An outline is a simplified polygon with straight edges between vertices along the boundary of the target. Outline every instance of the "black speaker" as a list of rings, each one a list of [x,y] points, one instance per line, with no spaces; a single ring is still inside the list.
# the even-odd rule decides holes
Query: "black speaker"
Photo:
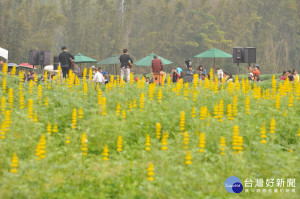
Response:
[[[50,51],[44,50],[45,51],[40,51],[39,54],[39,62],[40,64],[38,65],[45,65],[43,66],[48,65],[50,65],[51,53]]]
[[[30,50],[29,53],[29,58],[28,63],[31,65],[39,65],[40,61],[39,63],[39,51],[37,50]]]
[[[53,64],[54,70],[58,70],[59,60],[59,56],[54,56],[53,60]]]
[[[50,65],[51,53],[50,51],[46,50],[42,51],[34,50],[30,50],[29,53],[29,58],[28,63],[32,65]]]
[[[247,63],[256,63],[256,48],[252,47],[247,47],[245,48],[244,49],[244,62]]]
[[[245,63],[244,60],[244,48],[238,47],[234,48],[233,49],[233,63]]]

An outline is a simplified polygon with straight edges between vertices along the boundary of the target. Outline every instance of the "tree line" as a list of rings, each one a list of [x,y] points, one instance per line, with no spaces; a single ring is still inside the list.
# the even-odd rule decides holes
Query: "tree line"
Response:
[[[131,54],[135,59],[139,59],[153,52],[162,56],[174,62],[172,67],[183,66],[186,59],[214,47],[232,54],[232,47],[257,47],[257,61],[260,65],[263,72],[268,73],[280,72],[285,69],[300,68],[300,0],[294,0],[189,0],[0,0],[0,46],[9,50],[9,60],[16,63],[27,62],[30,49],[44,49],[51,50],[52,55],[58,55],[61,45],[66,45],[73,54],[81,53],[99,60],[121,53],[122,48],[128,48]],[[217,65],[226,68],[234,74],[238,68],[233,64],[231,59],[217,59]],[[202,63],[208,67],[212,65],[211,59],[197,59],[193,58],[193,66]]]

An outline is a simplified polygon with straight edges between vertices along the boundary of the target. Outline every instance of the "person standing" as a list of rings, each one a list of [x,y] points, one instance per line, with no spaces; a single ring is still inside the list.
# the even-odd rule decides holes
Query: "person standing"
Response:
[[[59,60],[62,70],[63,74],[63,78],[66,78],[66,76],[68,72],[71,67],[72,60],[74,60],[74,56],[69,52],[68,51],[66,46],[62,46],[61,50],[63,51],[59,54]]]
[[[163,75],[164,77],[166,73],[163,72],[163,64],[161,60],[162,59],[158,59],[157,55],[153,55],[154,60],[153,58],[151,65],[153,74],[153,81],[160,84],[161,84],[161,83],[163,79]],[[154,81],[156,79],[154,78],[158,78],[156,80],[158,81]]]
[[[3,65],[4,64],[2,60],[0,60],[0,71],[2,71]]]
[[[123,54],[119,57],[121,65],[121,78],[122,80],[125,74],[125,78],[126,82],[129,82],[130,80],[130,67],[133,63],[133,59],[128,55],[128,51],[127,49],[123,49]]]

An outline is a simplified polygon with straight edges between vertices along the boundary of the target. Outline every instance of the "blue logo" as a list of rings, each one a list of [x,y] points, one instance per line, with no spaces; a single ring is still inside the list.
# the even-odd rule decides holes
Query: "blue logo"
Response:
[[[227,178],[225,182],[225,187],[228,192],[233,193],[238,193],[242,192],[243,188],[243,186],[240,179],[239,178],[235,176],[230,176],[232,177]]]

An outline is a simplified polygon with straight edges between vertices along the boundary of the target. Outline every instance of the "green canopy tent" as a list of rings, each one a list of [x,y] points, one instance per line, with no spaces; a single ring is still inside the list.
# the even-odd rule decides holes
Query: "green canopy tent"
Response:
[[[151,66],[152,64],[152,60],[155,58],[152,56],[156,55],[152,53],[153,54],[150,54],[147,56],[135,62],[134,64],[140,66]],[[170,61],[157,55],[158,59],[161,59],[164,66],[165,65],[171,64],[174,63]]]
[[[214,61],[213,70],[215,70],[215,58],[232,58],[232,55],[215,48],[213,48],[209,50],[199,54],[193,57],[200,58],[214,58]]]
[[[118,64],[120,64],[119,56],[114,55],[114,56],[107,58],[102,61],[97,63],[99,65],[114,65],[114,67],[116,75],[117,75],[117,71],[116,66]]]
[[[81,67],[81,63],[94,63],[98,61],[94,59],[86,56],[80,53],[79,53],[75,56],[74,57],[74,61],[75,63],[79,63],[80,65],[80,71],[82,71]]]

